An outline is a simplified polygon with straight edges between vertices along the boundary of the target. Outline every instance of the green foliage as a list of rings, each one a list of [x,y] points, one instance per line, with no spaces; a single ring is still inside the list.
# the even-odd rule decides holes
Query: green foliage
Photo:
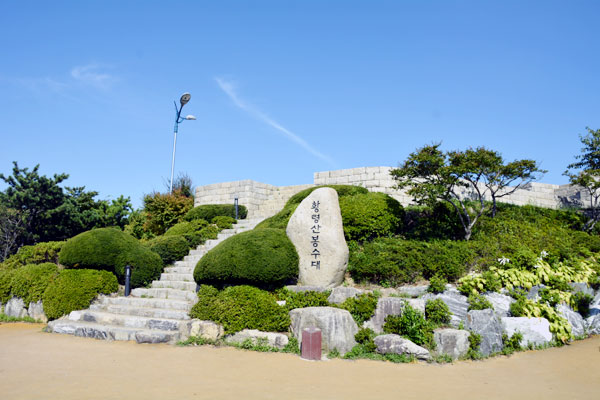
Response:
[[[386,282],[393,286],[405,283],[411,283],[424,278],[428,278],[437,275],[452,282],[462,276],[472,256],[467,243],[463,242],[445,241],[425,242],[409,240],[402,240],[387,238],[380,238],[364,244],[359,249],[354,251],[350,254],[349,269],[353,279],[358,282],[371,282],[375,283]]]
[[[446,239],[457,240],[463,238],[463,228],[454,208],[450,204],[443,202],[439,202],[431,206],[408,206],[406,210],[403,235],[408,239],[428,241],[435,240],[442,240]]]
[[[368,328],[361,328],[355,335],[355,339],[357,343],[363,345],[365,350],[369,352],[376,352],[376,346],[374,342],[374,338],[376,337],[376,333],[372,329]]]
[[[154,238],[145,243],[148,248],[159,255],[164,265],[171,265],[174,261],[181,260],[186,255],[188,254],[189,248],[189,242],[182,236],[165,236],[167,235]]]
[[[125,265],[130,265],[132,269],[131,284],[133,288],[147,285],[159,277],[163,266],[162,261],[158,255],[138,242],[135,238],[117,229],[111,228],[100,228],[83,233],[68,240],[63,246],[59,254],[60,263],[68,268],[105,270],[113,272],[121,282],[124,282]]]
[[[92,300],[99,294],[109,294],[117,291],[118,287],[118,283],[116,277],[111,273],[107,271],[100,271],[82,269],[78,270],[62,270],[48,285],[42,297],[44,312],[50,320],[58,318],[75,310],[79,310],[88,308]]]
[[[276,302],[276,298],[270,293],[251,286],[232,286],[220,291],[209,285],[202,285],[198,293],[198,301],[190,312],[190,317],[205,320],[210,320],[223,325],[226,333],[234,333],[246,329],[254,329],[278,332],[287,331],[290,323],[288,312],[284,307],[280,307]]]
[[[541,302],[546,303],[552,307],[554,307],[559,303],[561,302],[561,294],[559,290],[547,288],[544,288],[539,290],[538,294],[540,295],[541,301]]]
[[[571,296],[571,303],[575,311],[577,311],[586,319],[589,315],[589,307],[594,298],[590,295],[582,292],[577,292]]]
[[[348,359],[352,360],[359,359],[365,359],[381,361],[388,361],[396,363],[410,363],[415,361],[415,357],[413,355],[397,354],[393,353],[383,354],[379,354],[371,351],[371,348],[362,344],[358,344],[343,356],[343,359]]]
[[[200,237],[205,240],[212,239],[217,239],[218,234],[221,230],[219,228],[213,225],[210,225],[203,228],[199,231]]]
[[[237,223],[236,222],[235,218],[227,216],[217,216],[217,217],[212,218],[211,223],[215,225],[220,229],[231,229],[233,224]]]
[[[430,278],[429,285],[427,289],[428,292],[433,293],[443,293],[446,289],[446,284],[448,283],[445,277],[439,275],[435,275]]]
[[[483,358],[483,355],[480,353],[481,335],[474,332],[470,332],[470,334],[468,338],[469,342],[469,349],[465,357],[466,359],[479,360]]]
[[[363,322],[369,320],[373,315],[378,302],[378,297],[371,293],[365,293],[353,298],[347,298],[339,307],[350,312],[357,325],[361,326]]]
[[[283,231],[274,229],[261,229],[241,233],[231,237],[219,244],[200,259],[194,271],[194,280],[200,284],[211,284],[219,286],[237,284],[249,284],[261,287],[279,287],[296,279],[298,274],[298,256],[294,246]]]
[[[144,231],[150,232],[154,235],[162,235],[171,227],[181,221],[187,213],[193,206],[193,199],[185,196],[178,192],[174,192],[171,194],[163,194],[157,192],[144,196],[144,212],[145,220],[143,228]]]
[[[428,321],[433,324],[438,325],[447,325],[451,320],[451,313],[449,308],[447,304],[441,299],[434,299],[426,302],[425,309],[425,316]]]
[[[468,298],[468,305],[469,303],[468,311],[474,310],[478,310],[493,309],[493,305],[483,296],[478,294],[471,294]]]
[[[502,353],[505,355],[508,355],[518,351],[522,350],[521,342],[523,338],[523,334],[516,332],[510,337],[505,333],[502,335],[503,347]]]
[[[306,189],[292,196],[281,211],[275,215],[263,221],[257,225],[256,229],[271,228],[285,230],[291,216],[299,204],[315,190],[322,187],[329,187],[335,189],[340,200],[344,197],[351,197],[355,195],[369,193],[367,189],[358,186],[344,185],[329,185],[327,186],[320,186]]]
[[[43,294],[49,283],[58,272],[58,265],[51,263],[45,263],[43,264],[32,264],[16,269],[12,275],[11,288],[11,294],[15,297],[21,298],[27,306],[32,302],[36,302],[42,299]]]
[[[0,303],[5,303],[11,299],[12,285],[12,279],[14,275],[15,270],[4,269],[6,270],[0,270]]]
[[[40,322],[28,316],[26,316],[21,318],[5,315],[7,314],[1,313],[0,314],[0,322],[4,323],[17,322],[37,323]]]
[[[14,254],[0,264],[0,269],[13,269],[30,264],[39,264],[49,262],[56,264],[58,264],[58,255],[65,241],[55,242],[43,242],[33,245],[23,246]]]
[[[232,204],[210,204],[198,206],[193,208],[185,215],[184,220],[189,221],[197,219],[203,219],[207,221],[211,221],[218,216],[227,216],[235,219],[235,206]],[[238,219],[245,219],[247,215],[247,208],[242,205],[238,205]]]
[[[297,308],[316,307],[329,306],[328,298],[330,294],[330,291],[321,292],[313,291],[306,291],[296,292],[289,290],[286,288],[280,288],[275,293],[277,300],[286,302],[285,307],[288,311]]]
[[[528,299],[523,296],[518,296],[516,302],[512,303],[509,310],[511,315],[517,317],[525,316],[526,317],[546,318],[550,324],[550,330],[558,342],[565,343],[573,338],[571,331],[571,327],[568,321],[560,316],[554,308],[545,303],[538,303]]]
[[[356,240],[362,242],[378,237],[390,236],[398,232],[401,228],[401,223],[404,217],[404,211],[399,202],[388,195],[381,193],[374,193],[370,192],[368,193],[340,197],[339,201],[346,240]]]
[[[191,234],[196,233],[209,225],[207,221],[202,219],[196,219],[196,220],[180,222],[176,224],[171,227],[165,232],[165,236],[180,235]]]
[[[395,316],[391,315],[386,318],[383,328],[384,332],[401,335],[418,345],[423,346],[431,350],[435,350],[435,342],[433,338],[433,330],[434,326],[426,320],[422,312],[411,307],[410,305],[406,304],[400,316]]]

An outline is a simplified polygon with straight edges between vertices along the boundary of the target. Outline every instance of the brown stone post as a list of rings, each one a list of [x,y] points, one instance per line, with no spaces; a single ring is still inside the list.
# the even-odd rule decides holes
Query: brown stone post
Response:
[[[321,360],[321,354],[322,340],[321,329],[314,327],[309,327],[302,330],[301,355],[301,357],[308,360]]]

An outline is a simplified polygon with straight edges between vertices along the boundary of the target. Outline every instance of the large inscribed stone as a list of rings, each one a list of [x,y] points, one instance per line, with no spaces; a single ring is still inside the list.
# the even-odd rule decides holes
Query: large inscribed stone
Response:
[[[303,285],[334,287],[339,285],[343,282],[348,262],[349,252],[344,236],[343,227],[337,192],[330,188],[320,188],[315,190],[301,202],[290,219],[286,231],[288,236],[296,248],[299,256],[299,275],[298,284]]]

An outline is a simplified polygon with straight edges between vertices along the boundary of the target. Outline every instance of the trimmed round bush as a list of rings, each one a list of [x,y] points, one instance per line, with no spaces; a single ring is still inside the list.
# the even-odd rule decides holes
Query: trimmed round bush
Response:
[[[162,260],[164,265],[171,265],[174,261],[181,260],[189,251],[189,242],[181,235],[176,236],[162,236],[149,240],[145,245],[151,250],[158,254]]]
[[[190,312],[190,317],[205,320],[209,320],[223,325],[226,334],[234,333],[246,329],[256,329],[269,332],[284,332],[288,330],[290,321],[287,309],[278,305],[274,296],[270,293],[251,286],[233,286],[220,291],[209,285],[203,285],[198,292],[198,301]]]
[[[388,195],[381,193],[373,193],[369,192],[350,196],[341,197],[339,201],[342,216],[344,231],[347,240],[366,241],[377,237],[388,236],[392,235],[400,231],[404,216],[404,212],[403,208],[399,202]]]
[[[12,276],[11,287],[11,292],[12,296],[21,298],[24,302],[27,307],[30,302],[36,302],[42,299],[43,294],[52,278],[58,273],[58,265],[51,263],[45,263],[41,264],[32,264],[21,267],[15,270]]]
[[[12,255],[0,264],[0,269],[12,269],[31,264],[39,264],[49,262],[56,264],[58,264],[58,255],[64,242],[65,241],[51,241],[49,242],[42,242],[32,245],[22,246],[17,253]]]
[[[226,216],[217,216],[217,217],[212,218],[211,223],[217,226],[218,228],[223,229],[231,229],[233,224],[236,222],[235,218],[230,217]]]
[[[178,223],[173,226],[166,231],[164,235],[167,236],[190,234],[200,231],[203,228],[209,225],[207,221],[203,219],[197,219],[192,221],[186,221]]]
[[[235,219],[235,206],[232,204],[210,204],[208,205],[203,205],[195,207],[186,213],[183,220],[190,221],[197,219],[203,219],[210,222],[214,217],[221,216],[227,216]],[[242,205],[238,205],[238,219],[245,219],[247,215],[247,208]]]
[[[451,313],[447,304],[443,300],[438,298],[439,299],[427,300],[425,308],[425,315],[427,320],[435,324],[441,325],[445,325],[451,322]]]
[[[59,256],[60,263],[67,268],[105,270],[113,272],[122,284],[124,280],[125,266],[129,264],[132,268],[131,284],[133,288],[147,285],[159,277],[163,266],[161,258],[155,253],[141,244],[133,237],[115,228],[101,228],[85,232],[70,239],[64,244]]]
[[[15,270],[0,270],[0,303],[5,303],[11,299],[12,284],[12,280]]]
[[[275,229],[261,229],[241,233],[231,237],[219,244],[200,259],[194,271],[194,279],[199,284],[207,284],[217,286],[247,284],[260,287],[279,287],[298,278],[298,256],[294,246],[283,231]]]
[[[88,308],[94,298],[99,294],[109,294],[118,291],[118,283],[116,277],[111,272],[82,269],[78,270],[62,270],[48,285],[42,297],[44,312],[50,320],[58,318],[75,310],[79,310]]]

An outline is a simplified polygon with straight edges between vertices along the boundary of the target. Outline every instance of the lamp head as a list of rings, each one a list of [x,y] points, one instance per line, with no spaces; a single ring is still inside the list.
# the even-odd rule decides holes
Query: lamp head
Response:
[[[191,97],[192,96],[188,93],[185,93],[181,96],[180,101],[181,107],[188,103]]]
[[[185,118],[185,120],[196,120],[196,117],[192,115],[187,115]]]

